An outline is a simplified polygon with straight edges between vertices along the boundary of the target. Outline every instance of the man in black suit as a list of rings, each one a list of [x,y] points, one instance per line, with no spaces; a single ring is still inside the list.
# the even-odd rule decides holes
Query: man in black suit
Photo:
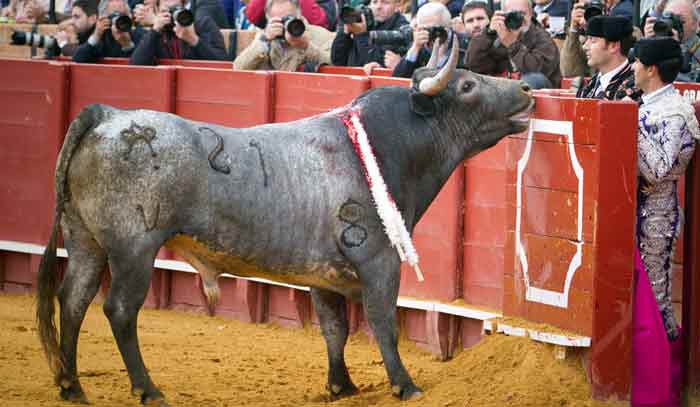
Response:
[[[591,18],[587,23],[587,38],[583,46],[587,58],[587,62],[590,67],[599,71],[584,86],[580,87],[577,93],[577,97],[613,100],[619,100],[629,96],[634,99],[638,99],[639,93],[634,86],[634,73],[628,61],[628,53],[635,41],[632,34],[633,30],[630,20],[625,17],[601,16]]]

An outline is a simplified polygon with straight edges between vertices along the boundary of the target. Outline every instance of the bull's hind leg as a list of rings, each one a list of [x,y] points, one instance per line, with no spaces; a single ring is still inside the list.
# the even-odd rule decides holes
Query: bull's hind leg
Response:
[[[140,397],[142,404],[166,406],[162,393],[152,382],[143,361],[139,346],[137,334],[137,321],[138,313],[144,302],[148,291],[152,275],[152,269],[158,246],[136,242],[132,242],[130,250],[109,251],[109,263],[112,274],[111,285],[104,306],[104,311],[108,319],[130,379],[132,388],[132,394]]]
[[[362,299],[366,317],[378,343],[391,385],[392,393],[403,400],[409,399],[422,394],[421,390],[415,385],[402,363],[397,349],[398,341],[398,329],[396,317],[396,304],[398,296],[400,277],[400,267],[398,255],[393,248],[387,247],[370,260],[356,266],[362,286]]]
[[[326,342],[329,366],[327,387],[333,396],[340,397],[356,393],[357,389],[351,380],[344,359],[344,348],[346,344],[349,331],[345,298],[339,294],[326,290],[311,288],[311,295],[314,307],[320,321],[322,333]]]
[[[81,326],[88,307],[96,295],[106,263],[106,256],[104,251],[84,228],[81,221],[74,222],[72,220],[64,223],[64,232],[65,242],[69,255],[69,264],[58,295],[60,306],[60,345],[62,364],[55,377],[56,383],[61,388],[60,394],[63,399],[83,403],[87,401],[78,379],[76,357],[78,338]]]

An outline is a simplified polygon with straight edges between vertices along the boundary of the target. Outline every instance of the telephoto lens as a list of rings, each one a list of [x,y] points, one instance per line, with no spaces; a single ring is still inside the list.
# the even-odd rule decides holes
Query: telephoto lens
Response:
[[[11,44],[16,45],[22,45],[35,46],[41,48],[47,48],[52,46],[56,41],[52,36],[47,35],[43,35],[36,33],[19,31],[13,30],[13,33],[11,37]]]

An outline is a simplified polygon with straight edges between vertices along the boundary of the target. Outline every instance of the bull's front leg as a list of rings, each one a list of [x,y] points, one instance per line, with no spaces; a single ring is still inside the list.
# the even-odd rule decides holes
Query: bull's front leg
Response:
[[[400,279],[400,263],[396,251],[390,247],[386,247],[373,258],[357,267],[362,286],[362,297],[365,314],[377,341],[391,385],[392,394],[404,400],[420,396],[423,392],[413,382],[402,363],[397,349],[398,341],[398,328],[396,318],[396,308]]]
[[[345,297],[327,290],[312,288],[311,295],[314,307],[319,319],[322,331],[327,347],[329,367],[327,389],[335,398],[354,394],[357,390],[356,386],[351,381],[344,358],[344,350],[349,332]]]

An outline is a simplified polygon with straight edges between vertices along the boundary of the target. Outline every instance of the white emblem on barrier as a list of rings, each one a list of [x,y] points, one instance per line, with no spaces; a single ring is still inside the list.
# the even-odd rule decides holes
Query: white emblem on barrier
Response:
[[[516,198],[517,202],[515,231],[516,237],[516,255],[519,259],[523,273],[526,290],[526,300],[564,308],[568,307],[569,290],[576,270],[581,266],[582,257],[583,200],[583,169],[576,156],[573,138],[573,123],[569,121],[563,121],[536,119],[532,119],[530,124],[526,148],[517,165],[517,173]],[[573,243],[576,247],[576,252],[571,260],[567,272],[563,292],[559,292],[531,286],[528,271],[528,263],[527,256],[521,241],[521,227],[523,183],[523,173],[528,163],[532,147],[534,132],[543,132],[551,134],[558,134],[566,137],[571,163],[578,180],[577,240]]]

